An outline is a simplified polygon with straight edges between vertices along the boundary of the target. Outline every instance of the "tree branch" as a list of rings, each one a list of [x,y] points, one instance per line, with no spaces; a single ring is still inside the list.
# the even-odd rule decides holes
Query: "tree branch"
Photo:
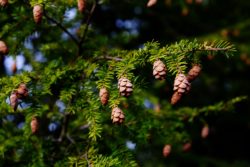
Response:
[[[45,10],[44,8],[44,16],[50,21],[56,24],[56,26],[57,26],[69,36],[74,42],[75,44],[76,42],[77,47],[79,45],[79,41],[65,28],[62,24],[51,17],[49,16]]]
[[[124,59],[117,57],[113,57],[105,55],[103,56],[101,56],[95,59],[98,60],[104,59],[109,60],[121,61]]]
[[[64,116],[62,124],[62,128],[59,138],[56,140],[59,142],[61,142],[65,136],[65,135],[67,132],[67,130],[69,119],[70,114],[68,113],[64,113]]]
[[[89,25],[93,14],[96,7],[96,0],[94,0],[91,10],[89,14],[86,22],[86,26],[84,30],[83,34],[79,42],[79,46],[78,44],[79,48],[79,54],[77,55],[80,55],[82,50],[82,45],[86,37]]]

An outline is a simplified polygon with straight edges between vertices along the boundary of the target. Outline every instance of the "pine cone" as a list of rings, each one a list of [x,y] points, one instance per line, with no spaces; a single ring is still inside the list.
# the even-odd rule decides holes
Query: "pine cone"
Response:
[[[8,4],[8,0],[0,0],[0,4],[3,8],[4,7]]]
[[[171,145],[168,144],[163,147],[163,151],[162,152],[164,157],[170,156],[169,155],[171,151]]]
[[[39,24],[41,22],[43,14],[43,8],[40,4],[36,4],[33,8],[33,16],[35,23]]]
[[[171,104],[174,105],[177,103],[178,103],[182,96],[182,94],[177,92],[176,90],[172,96],[171,100]]]
[[[151,7],[157,3],[157,0],[149,0],[147,4],[147,7]]]
[[[109,93],[106,88],[105,89],[104,87],[100,89],[99,94],[100,100],[102,104],[102,105],[106,105],[108,103],[109,97]]]
[[[156,79],[165,79],[166,73],[166,67],[164,63],[160,60],[158,60],[154,62],[153,67],[153,75],[154,75]]]
[[[33,134],[37,133],[39,128],[39,123],[37,118],[35,117],[33,117],[30,123],[30,125],[32,133]]]
[[[17,71],[17,66],[16,62],[14,62],[11,67],[11,70],[14,75]]]
[[[26,84],[22,83],[21,83],[18,88],[17,91],[17,95],[19,99],[20,99],[24,98],[28,96],[28,90],[26,86]]]
[[[127,97],[131,95],[133,91],[133,86],[131,82],[126,78],[123,77],[119,79],[118,82],[118,90],[119,88],[120,95],[125,96]]]
[[[190,70],[188,73],[187,78],[188,81],[190,82],[196,79],[199,75],[201,71],[201,66],[199,65],[194,65]]]
[[[78,0],[78,10],[82,13],[83,13],[86,7],[86,0]]]
[[[6,42],[0,41],[0,55],[7,55],[8,53],[8,48],[6,44],[4,43]]]
[[[208,138],[206,137],[210,134],[209,133],[210,130],[208,125],[206,125],[202,128],[201,133],[201,137],[204,138]]]
[[[116,107],[112,109],[111,118],[112,122],[116,124],[120,124],[123,123],[124,119],[125,121],[125,116],[123,112],[120,108]]]
[[[190,142],[185,143],[182,147],[182,150],[183,152],[187,152],[191,149],[192,145],[192,143]]]
[[[179,94],[183,94],[188,92],[190,90],[191,86],[191,85],[184,74],[181,73],[177,75],[174,82],[174,88],[173,90],[178,92]]]
[[[11,109],[12,107],[14,111],[16,111],[18,104],[18,100],[17,93],[16,92],[12,92],[11,96],[10,97],[10,103]]]

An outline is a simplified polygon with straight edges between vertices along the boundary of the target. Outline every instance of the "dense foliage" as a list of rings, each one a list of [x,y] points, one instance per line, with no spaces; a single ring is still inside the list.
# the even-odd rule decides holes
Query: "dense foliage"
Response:
[[[192,162],[195,156],[189,154],[185,157],[183,152],[188,151],[197,138],[205,140],[210,132],[200,132],[203,127],[209,127],[210,120],[238,110],[236,104],[241,103],[247,98],[245,92],[228,96],[220,92],[222,88],[216,86],[225,75],[219,76],[215,74],[220,70],[229,69],[231,65],[223,62],[233,62],[237,54],[235,45],[229,42],[228,33],[237,36],[237,31],[222,30],[225,38],[214,36],[186,39],[182,39],[182,35],[178,36],[177,29],[185,28],[189,35],[200,35],[207,31],[201,30],[196,33],[188,30],[182,25],[177,24],[178,17],[183,23],[193,20],[199,20],[193,12],[205,8],[210,9],[214,4],[207,1],[178,1],[171,3],[172,1],[158,2],[150,8],[146,8],[147,2],[114,1],[94,0],[81,1],[63,0],[54,1],[44,0],[13,0],[0,8],[0,40],[5,42],[9,50],[7,54],[0,52],[1,66],[0,77],[0,166],[129,166],[151,166],[157,161],[159,167],[165,163],[175,166],[182,164],[177,160],[182,159],[184,163]],[[196,64],[201,66],[203,71],[198,79],[193,81],[191,91],[181,97],[180,101],[174,105],[170,103],[177,74],[188,74],[189,70]],[[166,80],[156,80],[153,75],[153,63],[159,59],[166,65]],[[122,96],[121,88],[117,89],[119,78],[125,78],[132,83],[132,94],[128,97]],[[118,106],[124,113],[125,119],[122,124],[114,124],[114,113],[111,121],[111,111]],[[99,90],[106,87],[109,95],[108,105],[101,105]],[[204,158],[193,163],[199,166],[210,163],[216,166],[221,166],[225,163]],[[164,31],[165,17],[179,28]],[[28,90],[28,95],[20,95],[20,84],[25,84]],[[170,155],[161,152],[165,144],[171,145]],[[215,59],[215,70],[206,71]],[[169,9],[169,13],[161,19],[161,12]],[[247,52],[242,44],[239,49]],[[16,95],[16,103],[11,99]],[[187,17],[190,11],[193,16]],[[210,128],[206,131],[214,131]]]

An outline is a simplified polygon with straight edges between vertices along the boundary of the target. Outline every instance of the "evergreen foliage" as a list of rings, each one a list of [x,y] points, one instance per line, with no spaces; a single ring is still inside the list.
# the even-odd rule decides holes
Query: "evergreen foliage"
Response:
[[[166,45],[153,41],[148,42],[135,49],[126,49],[110,45],[108,39],[97,31],[95,25],[90,24],[92,16],[96,7],[110,4],[104,0],[98,3],[94,0],[87,1],[87,9],[82,13],[76,11],[77,2],[70,0],[51,1],[39,0],[24,1],[12,0],[7,6],[0,9],[0,40],[5,41],[9,49],[9,54],[5,56],[15,59],[21,54],[25,59],[25,64],[30,66],[32,70],[27,71],[20,69],[16,74],[7,76],[2,69],[0,81],[0,166],[93,166],[97,167],[110,166],[118,166],[127,167],[139,166],[136,153],[149,146],[152,141],[162,146],[167,143],[173,145],[176,152],[180,152],[182,144],[192,140],[186,125],[198,120],[204,124],[207,115],[214,115],[226,111],[234,111],[234,104],[246,99],[245,95],[206,106],[194,107],[172,106],[169,99],[158,99],[154,91],[158,84],[173,85],[174,77],[180,73],[187,74],[194,64],[202,64],[203,58],[208,55],[219,56],[225,56],[229,59],[236,54],[236,47],[228,41],[220,40],[216,41],[184,40]],[[10,96],[22,82],[27,85],[29,96],[18,100],[18,106],[16,112],[10,105]],[[117,86],[118,78],[127,77],[133,83],[133,94],[128,98],[120,96]],[[153,80],[152,70],[148,73],[157,59],[163,61],[167,70],[167,78],[163,81]],[[112,108],[119,106],[125,114],[125,122],[121,125],[114,125],[110,119]],[[42,5],[44,11],[41,23],[37,24],[33,21],[32,8],[37,4]],[[99,90],[103,87],[107,88],[110,95],[108,105],[104,106],[100,103]],[[39,126],[39,132],[33,135],[29,124],[33,117],[38,118]],[[76,16],[72,18],[67,18],[67,12],[76,12]],[[136,143],[136,148],[127,147],[129,143]],[[170,90],[167,92],[171,95],[174,91]],[[3,54],[0,59],[5,59]]]

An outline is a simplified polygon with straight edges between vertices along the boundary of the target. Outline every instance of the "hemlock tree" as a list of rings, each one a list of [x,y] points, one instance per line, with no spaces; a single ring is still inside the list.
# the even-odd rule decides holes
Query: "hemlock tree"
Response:
[[[201,138],[207,138],[210,130],[205,118],[209,115],[214,115],[222,111],[232,111],[235,103],[242,101],[245,97],[236,97],[227,101],[214,103],[207,106],[181,105],[182,101],[188,99],[189,92],[196,88],[191,85],[202,71],[202,65],[206,56],[224,56],[230,59],[236,52],[235,46],[226,41],[220,40],[215,41],[182,39],[171,43],[165,44],[152,40],[142,44],[138,43],[130,50],[128,43],[136,38],[137,31],[131,29],[131,24],[139,24],[139,20],[132,22],[123,22],[117,18],[117,26],[130,28],[132,32],[122,33],[114,33],[109,37],[105,36],[105,20],[103,30],[94,19],[99,17],[94,12],[101,9],[105,11],[114,6],[111,2],[90,0],[66,1],[25,1],[12,1],[0,0],[1,7],[0,30],[1,77],[0,82],[1,91],[0,96],[1,103],[0,108],[1,115],[0,126],[0,166],[138,166],[141,162],[144,166],[148,156],[160,159],[158,156],[168,158],[171,164],[175,164],[171,156],[178,155],[191,149],[192,143],[192,136],[188,127],[198,122],[202,125]],[[153,7],[158,3],[152,0],[148,2],[126,3],[122,5],[142,5],[135,9],[137,13],[141,10],[152,10],[141,6]],[[11,69],[7,72],[3,66],[4,60],[11,60]],[[182,15],[188,14],[183,10]],[[25,61],[22,66],[20,61]],[[160,93],[165,92],[167,96]],[[150,162],[149,166],[155,163]]]

